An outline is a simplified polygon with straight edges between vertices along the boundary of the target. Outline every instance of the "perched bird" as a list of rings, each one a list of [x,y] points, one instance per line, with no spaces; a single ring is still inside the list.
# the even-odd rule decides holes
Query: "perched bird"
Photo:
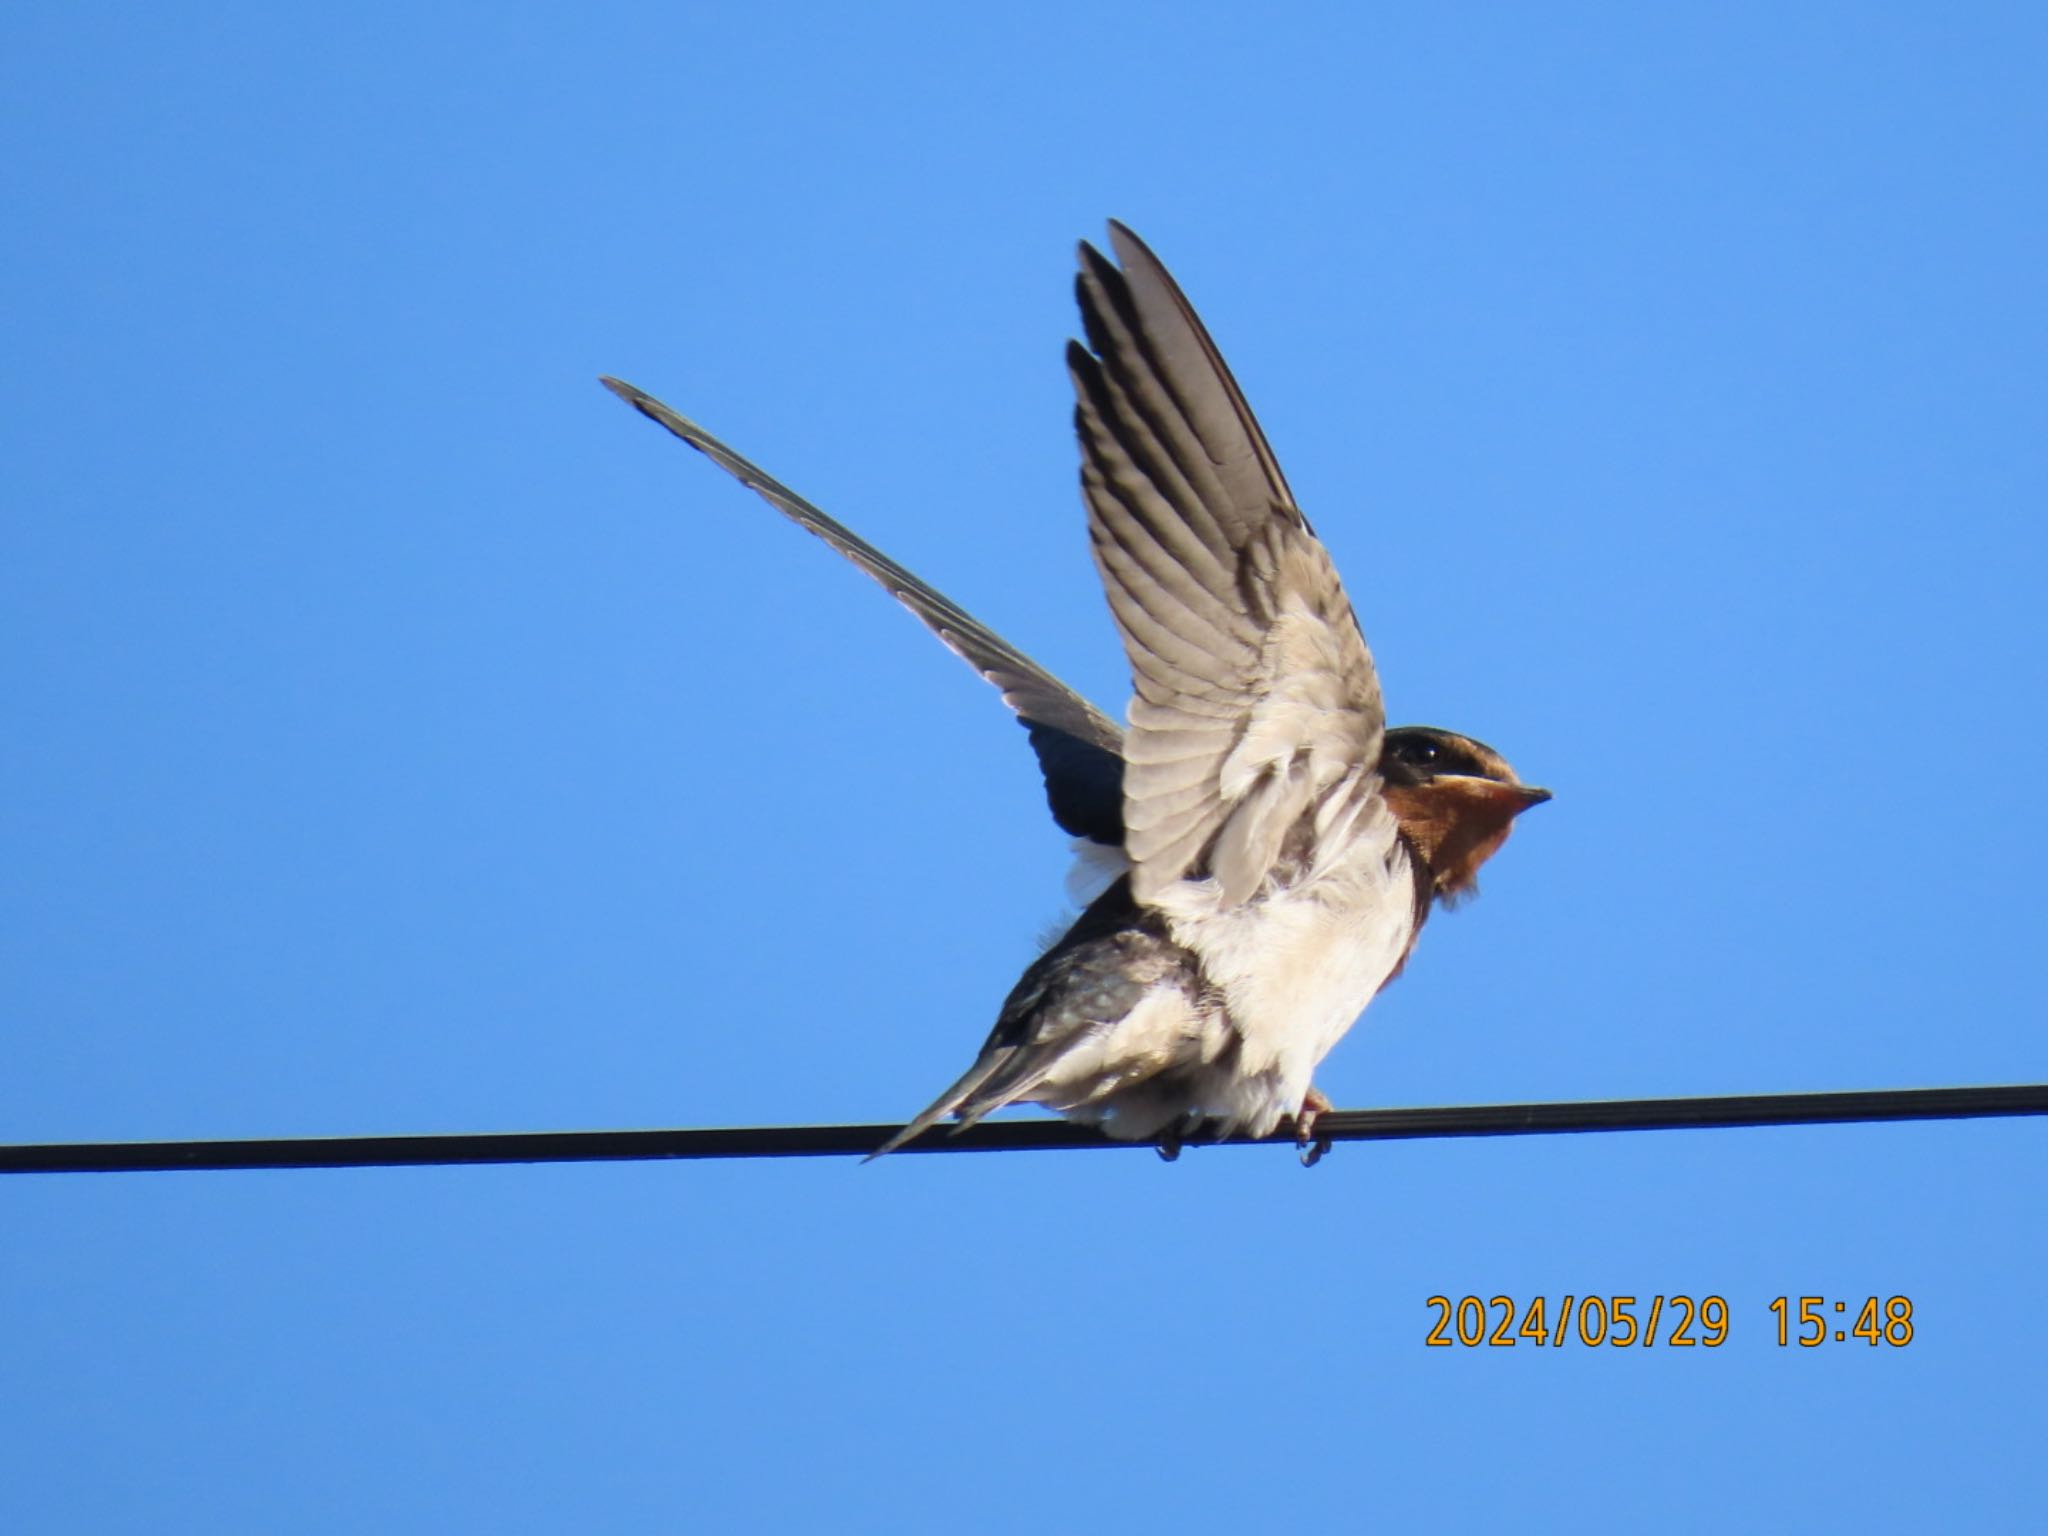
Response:
[[[1311,1085],[1315,1068],[1407,958],[1435,901],[1466,895],[1520,813],[1551,795],[1522,783],[1498,753],[1471,738],[1431,727],[1387,728],[1375,666],[1337,576],[1216,346],[1164,266],[1132,232],[1112,222],[1113,262],[1084,242],[1076,288],[1087,341],[1068,344],[1090,545],[1135,679],[1127,731],[931,587],[661,402],[611,377],[602,382],[865,570],[1000,691],[1031,736],[1055,821],[1109,866],[1116,878],[1016,983],[970,1069],[875,1154],[899,1147],[951,1114],[963,1127],[1012,1102],[1036,1102],[1121,1139],[1158,1141],[1169,1154],[1194,1135],[1270,1134],[1289,1121],[1305,1148],[1327,1100]]]

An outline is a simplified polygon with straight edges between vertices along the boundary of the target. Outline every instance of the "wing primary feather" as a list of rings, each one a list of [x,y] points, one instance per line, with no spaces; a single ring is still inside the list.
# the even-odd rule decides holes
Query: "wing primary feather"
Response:
[[[1120,221],[1110,220],[1111,244],[1129,284],[1133,301],[1147,328],[1165,339],[1166,365],[1175,377],[1206,377],[1222,394],[1215,406],[1228,413],[1248,444],[1264,481],[1277,491],[1280,504],[1300,517],[1294,498],[1277,459],[1222,354],[1179,285],[1144,241]],[[1192,349],[1196,357],[1175,356]]]
[[[995,686],[1030,732],[1055,819],[1067,832],[1115,847],[1121,840],[1121,729],[1092,704],[941,593],[681,413],[633,385],[605,375],[599,380],[613,394],[699,452],[798,526],[816,535],[885,589],[946,646]]]
[[[1153,254],[1123,225],[1110,225],[1115,262],[1084,243],[1076,285],[1087,343],[1069,346],[1092,549],[1132,670],[1134,690],[1124,748],[1124,824],[1135,899],[1148,905],[1179,879],[1215,878],[1224,907],[1253,900],[1286,855],[1292,829],[1330,794],[1376,764],[1383,721],[1376,675],[1347,600],[1223,357],[1183,294]]]

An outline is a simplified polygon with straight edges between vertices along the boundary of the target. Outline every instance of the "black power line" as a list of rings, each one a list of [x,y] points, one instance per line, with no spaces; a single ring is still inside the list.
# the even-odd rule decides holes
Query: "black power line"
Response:
[[[681,1159],[868,1155],[899,1128],[893,1125],[743,1127],[703,1129],[93,1143],[0,1146],[0,1173],[116,1172],[464,1165]],[[1326,1142],[1455,1137],[1782,1126],[2048,1115],[2048,1084],[1471,1106],[1326,1112],[1315,1122],[1318,1139]],[[989,1121],[952,1134],[939,1127],[901,1149],[901,1154],[1126,1148],[1145,1144],[1113,1142],[1086,1128],[1056,1120]],[[1254,1138],[1237,1135],[1223,1144],[1254,1144]]]

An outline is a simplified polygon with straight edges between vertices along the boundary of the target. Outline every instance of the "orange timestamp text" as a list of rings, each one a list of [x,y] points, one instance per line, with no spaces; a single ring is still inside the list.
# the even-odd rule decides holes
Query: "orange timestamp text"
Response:
[[[1571,1342],[1586,1347],[1720,1347],[1731,1337],[1731,1311],[1721,1295],[1567,1295],[1555,1300],[1540,1296],[1523,1303],[1508,1295],[1468,1296],[1431,1295],[1424,1302],[1433,1319],[1423,1342],[1433,1348],[1562,1347]],[[1910,1297],[1896,1296],[1833,1301],[1822,1296],[1787,1296],[1770,1300],[1777,1346],[1811,1348],[1830,1342],[1901,1348],[1915,1340],[1914,1308]]]
[[[1424,1341],[1429,1347],[1562,1347],[1570,1341],[1588,1347],[1718,1347],[1729,1337],[1729,1307],[1722,1296],[1658,1295],[1566,1295],[1555,1301],[1539,1296],[1522,1305],[1509,1296],[1426,1297],[1425,1307],[1437,1316]]]

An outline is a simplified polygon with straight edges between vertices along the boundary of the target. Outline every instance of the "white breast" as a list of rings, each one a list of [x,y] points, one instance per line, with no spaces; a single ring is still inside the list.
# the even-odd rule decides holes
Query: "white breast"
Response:
[[[1229,1066],[1231,1080],[1205,1084],[1204,1097],[1228,1102],[1202,1112],[1237,1119],[1261,1135],[1298,1110],[1318,1065],[1406,955],[1415,928],[1412,866],[1391,812],[1377,802],[1353,831],[1342,860],[1322,866],[1293,886],[1269,888],[1238,907],[1224,907],[1213,881],[1182,881],[1162,892],[1158,907],[1167,914],[1173,937],[1199,957],[1207,977],[1223,991],[1230,1021],[1243,1042]]]

